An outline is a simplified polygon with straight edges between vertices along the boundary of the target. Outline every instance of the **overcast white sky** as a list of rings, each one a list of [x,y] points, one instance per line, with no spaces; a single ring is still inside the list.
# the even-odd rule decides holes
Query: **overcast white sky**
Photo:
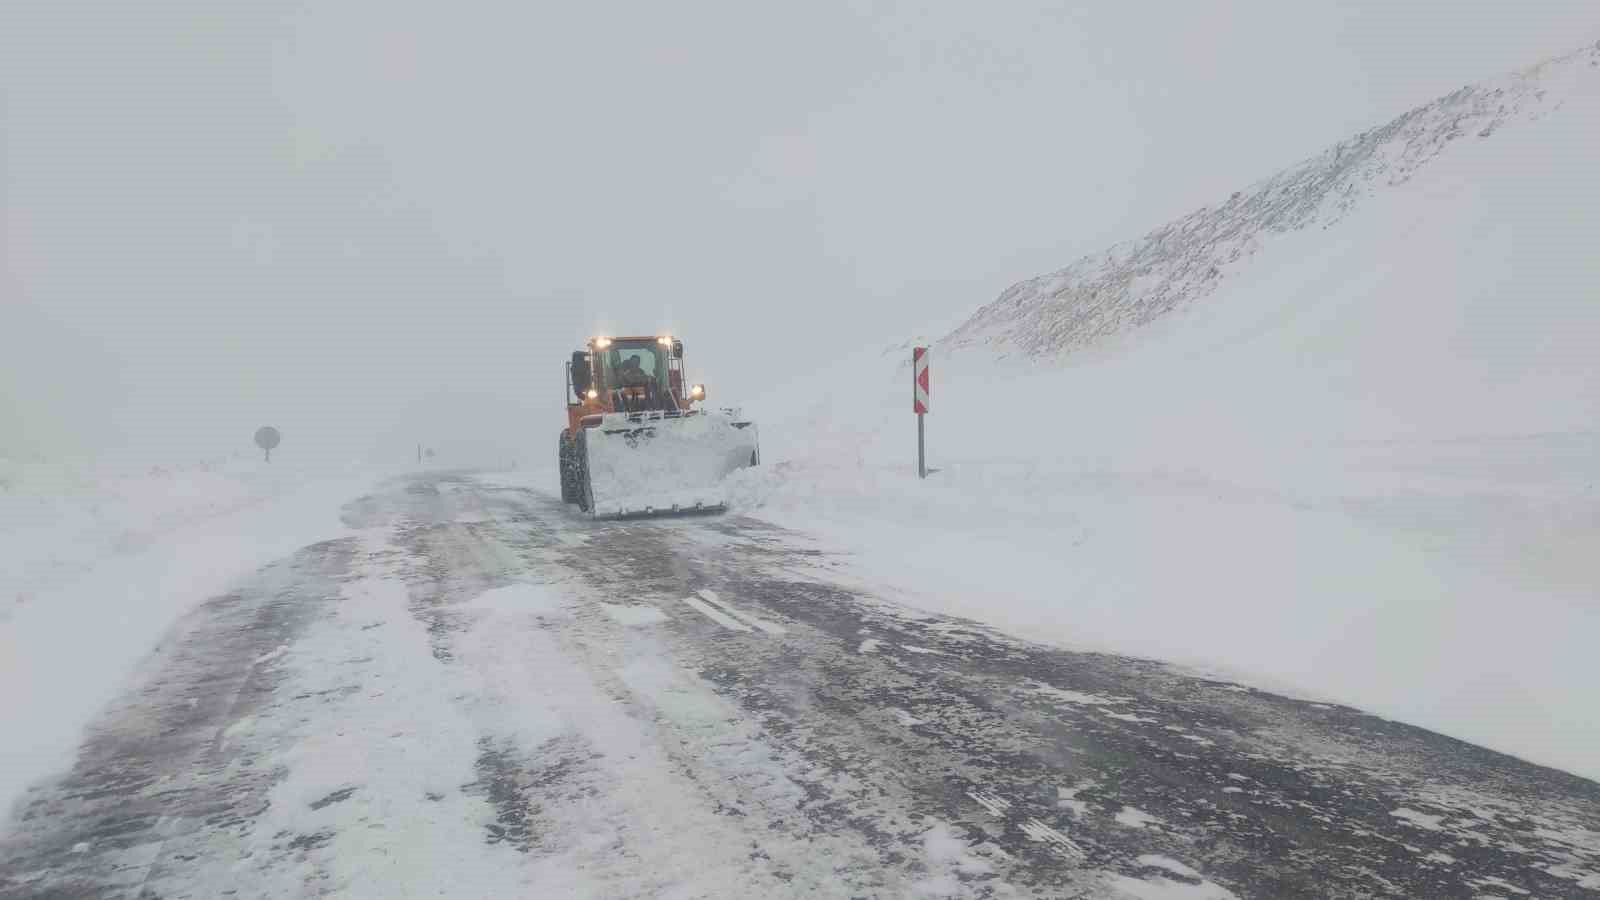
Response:
[[[469,461],[551,453],[560,422],[561,362],[590,332],[674,330],[716,399],[735,401],[854,349],[977,308],[1011,283],[1157,225],[1448,90],[1600,39],[1600,9],[1592,0],[1492,3],[1463,0],[1008,3],[464,3],[12,0],[0,5],[3,280],[0,285],[0,453],[117,452],[181,462],[246,446],[256,425],[271,421],[286,433],[282,454],[405,456],[420,438]]]

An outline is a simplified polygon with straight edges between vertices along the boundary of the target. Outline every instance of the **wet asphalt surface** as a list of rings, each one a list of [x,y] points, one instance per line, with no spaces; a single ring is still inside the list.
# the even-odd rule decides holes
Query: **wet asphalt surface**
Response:
[[[902,896],[926,866],[918,840],[932,822],[947,823],[987,865],[958,872],[959,896],[1111,897],[1105,877],[1136,879],[1183,897],[1600,897],[1600,784],[1348,708],[1291,699],[1148,661],[1041,646],[962,620],[922,613],[882,598],[844,578],[850,564],[801,536],[749,518],[722,516],[602,523],[581,518],[547,494],[457,474],[432,474],[395,482],[344,509],[347,525],[390,532],[413,621],[427,632],[434,663],[455,665],[461,601],[540,571],[559,571],[568,590],[593,599],[651,598],[667,618],[653,634],[672,662],[731,707],[763,747],[759,766],[691,733],[695,728],[654,712],[676,774],[718,815],[750,823],[751,859],[792,895]],[[245,849],[283,771],[270,743],[228,740],[231,728],[262,710],[336,701],[299,692],[282,670],[261,662],[325,617],[363,551],[353,538],[311,546],[242,580],[180,621],[91,727],[69,769],[28,792],[0,831],[0,898],[77,897],[281,896],[283,889],[190,877],[235,850],[256,865],[305,864],[331,836],[325,833],[272,835],[269,852]],[[476,747],[475,779],[461,788],[494,809],[479,838],[508,852],[509,861],[545,853],[554,821],[540,812],[607,749],[566,741],[529,750],[485,734]],[[564,643],[606,685],[618,654],[582,616]],[[778,844],[837,855],[827,887],[803,889]],[[290,896],[347,891],[312,864]]]

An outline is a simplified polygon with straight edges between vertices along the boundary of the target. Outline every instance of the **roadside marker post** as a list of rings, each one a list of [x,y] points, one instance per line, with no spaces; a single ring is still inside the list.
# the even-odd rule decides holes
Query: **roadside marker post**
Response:
[[[925,447],[925,417],[930,408],[931,387],[929,365],[929,348],[916,346],[913,350],[913,387],[914,411],[917,417],[918,451],[918,470],[919,478],[926,479],[927,473]]]

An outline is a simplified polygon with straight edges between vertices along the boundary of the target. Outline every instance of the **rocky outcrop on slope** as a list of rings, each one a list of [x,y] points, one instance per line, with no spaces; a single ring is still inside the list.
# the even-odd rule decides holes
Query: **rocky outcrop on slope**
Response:
[[[1405,182],[1458,141],[1489,139],[1505,126],[1542,117],[1560,108],[1573,76],[1600,65],[1600,44],[1482,84],[1465,87],[1337,144],[1321,154],[1235,193],[1220,205],[1204,207],[1143,236],[1083,258],[1059,271],[1017,283],[944,339],[946,348],[986,346],[999,355],[1049,359],[1146,324],[1173,310],[1210,295],[1222,281],[1229,266],[1245,262],[1282,233],[1333,226],[1371,194]]]

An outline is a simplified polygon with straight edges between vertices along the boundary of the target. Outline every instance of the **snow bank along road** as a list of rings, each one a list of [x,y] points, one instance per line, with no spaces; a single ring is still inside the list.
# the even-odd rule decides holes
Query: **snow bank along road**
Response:
[[[576,518],[551,496],[467,475],[437,474],[400,479],[343,510],[354,536],[306,547],[214,598],[181,621],[89,731],[69,772],[28,792],[0,830],[0,897],[435,896],[468,897],[1339,897],[1600,896],[1600,785],[1350,709],[1291,700],[1143,661],[1040,647],[959,620],[918,613],[841,584],[832,571],[848,564],[809,548],[805,537],[740,517],[597,523]]]

